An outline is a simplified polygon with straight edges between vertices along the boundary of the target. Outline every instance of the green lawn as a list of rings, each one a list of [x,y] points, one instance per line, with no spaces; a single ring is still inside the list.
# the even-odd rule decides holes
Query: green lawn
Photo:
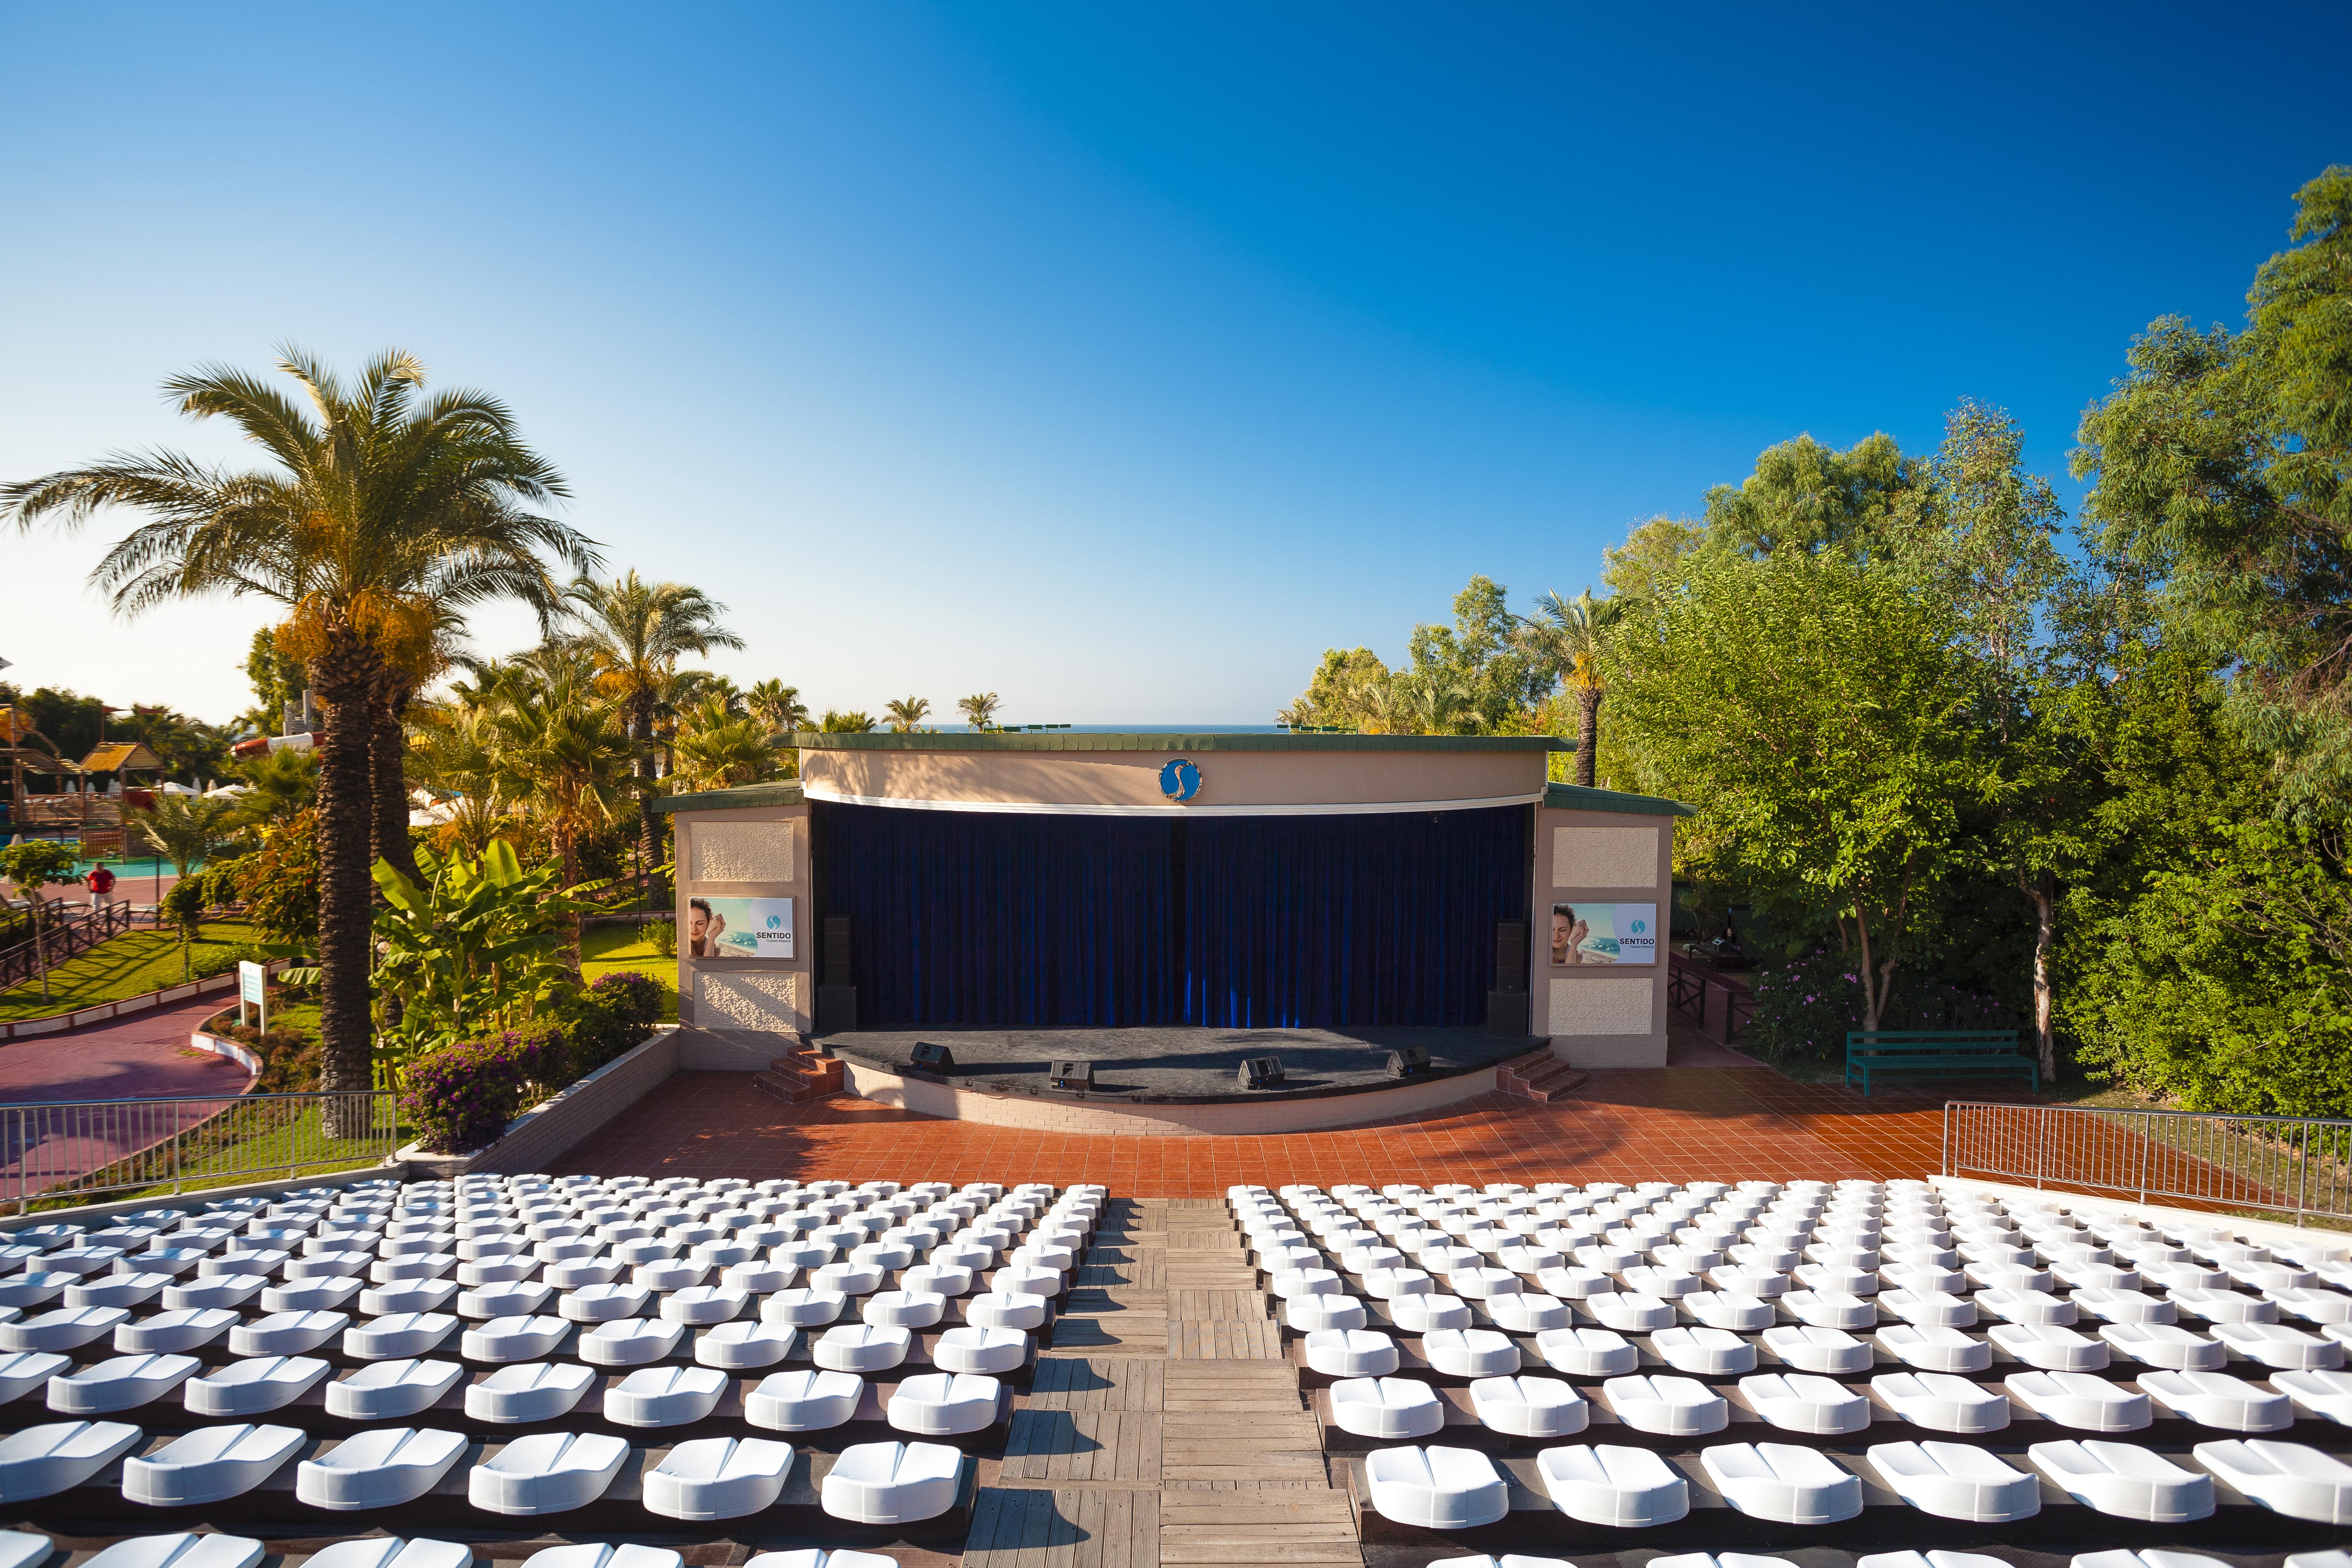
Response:
[[[662,986],[664,993],[663,1022],[677,1021],[677,959],[663,954],[634,924],[591,927],[583,935],[583,976],[591,983],[608,972],[632,969],[646,974]]]
[[[375,1139],[334,1140],[322,1137],[317,1106],[307,1105],[290,1116],[246,1102],[207,1128],[184,1135],[180,1191],[193,1191],[282,1177],[297,1177],[373,1165],[414,1134],[405,1125],[383,1124]],[[90,1191],[90,1187],[109,1187],[132,1174],[149,1174],[165,1156],[159,1151],[147,1152],[94,1175],[74,1193],[32,1203],[33,1210],[74,1206],[88,1202],[171,1197],[174,1184],[167,1182],[132,1190]]]
[[[15,1021],[122,1000],[183,983],[184,973],[179,937],[173,931],[134,931],[107,941],[50,971],[48,980],[51,1000],[44,1002],[38,979],[0,993],[0,1020]],[[190,954],[196,960],[210,952],[225,952],[257,942],[258,937],[245,921],[205,921]]]

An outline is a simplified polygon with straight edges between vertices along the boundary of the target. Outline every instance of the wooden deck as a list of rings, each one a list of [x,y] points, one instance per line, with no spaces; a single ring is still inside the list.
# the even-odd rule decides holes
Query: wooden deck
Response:
[[[999,1473],[983,1479],[964,1553],[967,1568],[1362,1568],[1355,1522],[1346,1493],[1333,1489],[1312,1415],[1238,1230],[1221,1200],[1116,1200],[1108,1206],[1029,1392],[1018,1400]]]

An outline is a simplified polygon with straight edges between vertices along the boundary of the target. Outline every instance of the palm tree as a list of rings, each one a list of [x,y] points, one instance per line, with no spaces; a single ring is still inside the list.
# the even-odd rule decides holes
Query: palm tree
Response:
[[[999,695],[992,691],[971,695],[960,700],[957,705],[970,725],[975,731],[987,731],[994,728],[994,718],[1000,705]]]
[[[257,826],[284,824],[316,803],[320,773],[319,755],[315,750],[285,748],[268,751],[260,756],[236,764],[235,773],[246,788],[234,799],[240,822]]]
[[[910,732],[929,713],[930,706],[928,699],[911,696],[888,701],[885,706],[890,730],[899,732]]]
[[[614,708],[598,701],[592,677],[584,671],[553,679],[529,700],[509,705],[495,718],[498,765],[506,793],[544,823],[567,888],[580,882],[579,846],[583,837],[617,817],[625,803],[634,750]],[[575,917],[568,943],[572,969],[578,968],[580,924]]]
[[[855,733],[872,732],[878,727],[873,717],[862,710],[839,711],[828,709],[823,714],[819,726],[823,732],[845,732]]]
[[[763,721],[751,717],[735,718],[728,714],[722,703],[711,700],[688,715],[674,746],[677,774],[696,789],[712,789],[758,781],[774,768],[777,760],[771,731]]]
[[[603,584],[583,576],[565,594],[574,629],[571,640],[593,660],[599,689],[619,706],[635,753],[631,764],[639,796],[640,864],[656,865],[658,827],[653,805],[655,725],[665,683],[685,656],[708,657],[713,648],[741,649],[743,641],[718,623],[725,607],[694,586],[672,582],[647,583],[634,570]]]
[[[244,826],[238,805],[228,799],[159,794],[152,807],[124,812],[125,824],[134,828],[156,853],[173,861],[179,878],[189,877],[194,865],[233,837]]]
[[[799,689],[772,678],[756,682],[746,696],[750,712],[774,731],[787,734],[806,729],[810,721],[810,710],[800,699]]]
[[[1403,717],[1412,723],[1414,732],[1428,734],[1449,734],[1461,732],[1465,725],[1475,725],[1476,719],[1466,686],[1456,676],[1440,668],[1431,668],[1407,675],[1391,683],[1402,689],[1397,695]]]
[[[478,858],[511,813],[499,756],[499,737],[494,706],[450,703],[424,710],[411,735],[409,774],[437,794],[448,808],[442,847]]]
[[[1556,671],[1580,704],[1576,782],[1586,787],[1594,786],[1598,734],[1598,716],[1605,693],[1602,667],[1611,637],[1625,616],[1628,602],[1621,597],[1597,599],[1589,587],[1574,600],[1568,600],[1554,592],[1538,598],[1537,617],[1519,622],[1544,662]]]
[[[133,454],[0,488],[0,504],[24,527],[46,516],[75,528],[110,506],[143,512],[151,519],[115,544],[92,574],[126,616],[171,602],[223,593],[273,600],[287,612],[274,637],[280,653],[303,661],[310,687],[328,707],[318,805],[321,1030],[326,1089],[354,1091],[372,1088],[370,975],[374,711],[396,672],[422,679],[435,662],[448,615],[489,598],[515,597],[547,615],[561,598],[542,555],[588,573],[600,563],[585,536],[531,510],[568,493],[560,474],[522,442],[509,409],[479,392],[454,391],[424,397],[425,368],[410,354],[387,350],[347,384],[317,360],[287,348],[277,364],[298,384],[297,396],[243,371],[206,366],[165,383],[185,416],[226,418],[273,460],[266,468],[229,471],[171,451]],[[331,1111],[331,1133],[358,1132],[371,1111],[353,1104]]]

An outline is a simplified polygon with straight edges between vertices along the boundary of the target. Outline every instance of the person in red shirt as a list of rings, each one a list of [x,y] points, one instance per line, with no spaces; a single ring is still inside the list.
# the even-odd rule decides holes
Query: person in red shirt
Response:
[[[112,871],[102,865],[94,868],[88,875],[86,881],[92,894],[92,909],[103,909],[110,900],[110,893],[116,879]]]

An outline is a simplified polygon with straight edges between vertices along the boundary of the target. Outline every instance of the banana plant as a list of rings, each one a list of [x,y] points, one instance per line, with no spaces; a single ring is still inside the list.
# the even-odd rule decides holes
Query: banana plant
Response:
[[[421,883],[380,858],[371,873],[383,899],[374,916],[377,990],[399,1000],[398,1016],[379,1031],[380,1045],[396,1068],[423,1052],[525,1025],[579,982],[564,960],[571,921],[596,908],[584,896],[606,885],[600,881],[559,888],[560,869],[552,863],[525,871],[510,843],[492,839],[478,859],[416,850]]]

